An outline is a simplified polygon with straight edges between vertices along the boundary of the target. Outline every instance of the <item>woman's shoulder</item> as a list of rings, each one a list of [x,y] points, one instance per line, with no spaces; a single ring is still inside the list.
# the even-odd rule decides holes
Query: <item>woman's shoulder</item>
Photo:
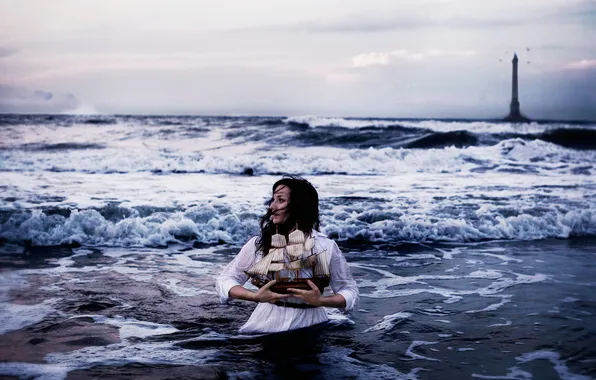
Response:
[[[327,235],[319,231],[313,229],[312,236],[321,244],[327,245],[331,245],[335,244],[335,241],[327,236]]]
[[[251,246],[256,247],[257,242],[260,237],[259,235],[255,235],[248,240],[245,245],[247,245]]]
[[[243,250],[256,250],[256,247],[258,242],[259,236],[253,236],[245,243],[242,249]]]

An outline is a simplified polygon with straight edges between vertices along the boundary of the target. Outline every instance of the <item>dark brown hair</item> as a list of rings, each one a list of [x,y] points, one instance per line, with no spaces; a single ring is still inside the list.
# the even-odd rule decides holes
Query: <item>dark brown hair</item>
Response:
[[[313,229],[317,231],[320,225],[319,214],[319,204],[318,193],[312,184],[304,178],[287,175],[275,182],[272,188],[272,195],[279,185],[284,185],[290,189],[290,193],[289,202],[287,207],[288,217],[284,223],[276,226],[271,219],[272,211],[268,208],[264,216],[260,220],[261,234],[256,244],[257,251],[261,250],[265,256],[271,247],[271,236],[277,232],[286,236],[295,226],[306,234],[310,234]],[[273,198],[268,201],[268,205],[272,204]]]

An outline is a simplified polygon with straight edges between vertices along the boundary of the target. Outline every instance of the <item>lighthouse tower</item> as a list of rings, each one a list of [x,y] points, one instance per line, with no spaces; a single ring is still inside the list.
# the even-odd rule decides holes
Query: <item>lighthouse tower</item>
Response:
[[[510,112],[508,116],[503,120],[513,122],[527,122],[531,121],[528,118],[521,114],[520,109],[520,105],[518,95],[518,57],[515,53],[512,62],[512,96],[510,106]]]

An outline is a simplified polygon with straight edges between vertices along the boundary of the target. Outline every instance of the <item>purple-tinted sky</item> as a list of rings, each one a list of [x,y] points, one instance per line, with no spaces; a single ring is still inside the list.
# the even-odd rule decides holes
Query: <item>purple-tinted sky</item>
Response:
[[[0,112],[83,112],[159,114],[294,115],[396,117],[501,117],[508,112],[512,53],[519,53],[520,99],[523,112],[534,118],[596,119],[596,0],[423,0],[415,1],[381,0],[352,1],[338,0],[220,0],[216,1],[92,0],[0,0]]]

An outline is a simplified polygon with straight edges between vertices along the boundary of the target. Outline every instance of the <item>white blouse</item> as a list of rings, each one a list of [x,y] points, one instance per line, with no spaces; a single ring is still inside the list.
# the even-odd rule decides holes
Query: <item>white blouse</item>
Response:
[[[311,326],[328,320],[327,314],[324,307],[306,308],[296,308],[279,306],[269,303],[259,303],[248,320],[238,332],[250,334],[271,333],[286,331]],[[337,294],[341,294],[345,299],[347,306],[341,310],[347,313],[353,309],[359,297],[359,293],[356,283],[353,278],[345,258],[334,241],[317,231],[313,231],[316,246],[331,253],[327,255],[330,272],[330,288]],[[230,299],[228,290],[237,285],[244,285],[249,278],[244,272],[257,260],[262,259],[262,252],[256,252],[256,243],[257,237],[253,237],[243,247],[237,256],[227,265],[216,279],[216,290],[222,303],[227,303]],[[296,297],[288,297],[284,301],[298,303],[304,302]]]

